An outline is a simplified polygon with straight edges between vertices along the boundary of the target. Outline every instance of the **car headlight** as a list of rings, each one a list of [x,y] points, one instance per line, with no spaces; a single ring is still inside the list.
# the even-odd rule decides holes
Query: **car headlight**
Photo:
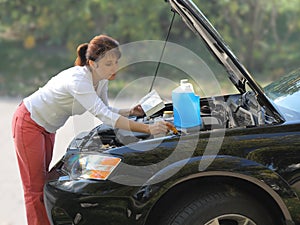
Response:
[[[116,157],[103,155],[99,154],[75,154],[68,158],[67,162],[69,169],[70,167],[69,174],[72,179],[87,179],[106,180],[109,176],[111,174],[121,161],[121,159]]]

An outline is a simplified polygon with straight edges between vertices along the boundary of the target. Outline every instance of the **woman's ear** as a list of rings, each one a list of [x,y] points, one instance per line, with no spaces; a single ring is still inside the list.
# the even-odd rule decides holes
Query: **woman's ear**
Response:
[[[90,61],[90,66],[93,66],[91,67],[95,69],[98,68],[98,64],[94,61]]]

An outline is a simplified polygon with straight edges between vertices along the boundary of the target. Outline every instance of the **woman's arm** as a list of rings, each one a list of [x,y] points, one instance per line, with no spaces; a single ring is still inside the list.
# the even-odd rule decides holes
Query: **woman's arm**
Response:
[[[117,112],[121,115],[126,117],[129,116],[144,116],[145,114],[141,106],[140,105],[136,105],[136,106],[130,109],[121,109]]]
[[[136,107],[130,108],[120,109],[109,106],[108,97],[107,92],[108,94],[108,80],[103,80],[99,82],[97,90],[97,94],[102,101],[108,106],[110,110],[121,115],[125,117],[132,116],[143,116],[144,114],[144,112],[140,105],[134,106]]]
[[[117,121],[116,120],[115,127],[122,129],[129,130],[135,132],[140,132],[147,133],[155,135],[156,134],[167,133],[169,129],[170,129],[174,126],[168,122],[164,121],[160,121],[156,123],[150,125],[137,122],[130,120],[122,116],[121,115]]]
[[[119,109],[118,113],[123,116],[126,117],[130,116],[130,109]]]

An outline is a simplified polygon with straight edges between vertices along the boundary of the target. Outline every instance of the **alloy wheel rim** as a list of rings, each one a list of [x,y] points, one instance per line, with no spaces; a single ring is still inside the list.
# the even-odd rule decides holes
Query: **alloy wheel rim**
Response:
[[[235,214],[228,214],[220,216],[219,216],[213,219],[206,223],[204,224],[207,225],[256,225],[256,223],[254,222],[249,218],[247,216]]]

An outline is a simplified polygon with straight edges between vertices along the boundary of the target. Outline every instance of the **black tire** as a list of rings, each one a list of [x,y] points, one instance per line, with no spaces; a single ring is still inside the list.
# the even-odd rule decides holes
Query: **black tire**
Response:
[[[277,225],[277,222],[274,222],[269,212],[260,204],[252,198],[244,194],[227,191],[225,192],[220,192],[208,193],[206,194],[181,204],[181,206],[175,205],[160,221],[160,225],[236,225],[244,224],[251,225]]]

